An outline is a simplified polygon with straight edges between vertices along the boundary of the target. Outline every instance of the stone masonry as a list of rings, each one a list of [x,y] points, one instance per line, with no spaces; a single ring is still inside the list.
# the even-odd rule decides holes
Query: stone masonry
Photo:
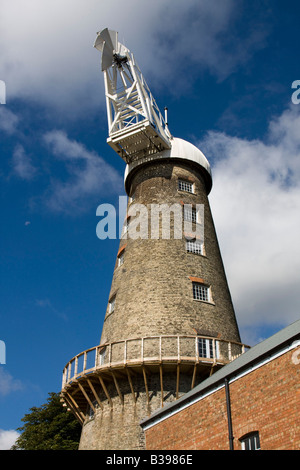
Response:
[[[164,163],[160,162],[151,164],[137,172],[131,181],[130,196],[134,195],[134,200],[128,205],[139,203],[148,207],[152,204],[204,204],[204,248],[205,252],[204,256],[186,252],[186,239],[175,240],[171,229],[171,240],[158,239],[133,240],[129,238],[121,239],[120,248],[124,247],[124,262],[120,267],[116,266],[112,282],[109,299],[115,298],[114,313],[106,313],[100,344],[125,338],[164,334],[192,334],[196,332],[210,336],[219,336],[224,339],[240,341],[238,330],[214,226],[204,183],[200,171],[185,164]],[[212,303],[206,303],[193,299],[191,277],[203,279],[211,288]],[[194,182],[196,193],[192,194],[177,190],[179,178]]]

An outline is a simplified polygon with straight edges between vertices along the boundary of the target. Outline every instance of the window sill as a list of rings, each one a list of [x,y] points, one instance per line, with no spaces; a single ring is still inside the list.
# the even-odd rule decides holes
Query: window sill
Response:
[[[212,301],[206,301],[198,299],[194,299],[193,297],[193,301],[198,302],[204,303],[206,304],[215,306],[215,303]]]
[[[207,255],[199,253],[195,253],[190,251],[186,251],[187,254],[190,255],[194,255],[201,256],[205,258],[207,258]]]
[[[193,192],[186,191],[177,189],[177,192],[180,194],[186,194],[197,195],[197,193]]]

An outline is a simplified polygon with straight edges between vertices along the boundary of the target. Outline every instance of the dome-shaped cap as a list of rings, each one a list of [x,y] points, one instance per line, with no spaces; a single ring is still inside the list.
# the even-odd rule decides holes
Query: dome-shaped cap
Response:
[[[207,194],[210,192],[212,185],[211,167],[208,161],[202,152],[194,145],[189,142],[179,138],[171,138],[171,149],[160,152],[137,160],[127,165],[125,171],[124,179],[125,180],[125,189],[128,183],[128,178],[131,173],[140,166],[156,160],[177,159],[184,161],[188,161],[195,165],[195,164],[200,166],[206,184]]]

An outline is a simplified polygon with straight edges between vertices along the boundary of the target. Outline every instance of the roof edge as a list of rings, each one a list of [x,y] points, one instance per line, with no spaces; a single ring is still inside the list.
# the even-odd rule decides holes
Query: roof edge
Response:
[[[260,343],[259,343],[230,363],[224,366],[189,392],[174,402],[165,405],[164,408],[158,410],[149,417],[142,420],[140,424],[143,429],[150,427],[162,420],[176,413],[198,401],[206,394],[211,393],[225,384],[225,379],[235,379],[239,375],[256,366],[258,367],[261,362],[268,356],[274,355],[281,350],[285,352],[287,347],[292,345],[298,339],[300,345],[300,320],[298,320],[273,335]],[[296,343],[293,347],[297,347]]]
[[[128,182],[133,173],[145,165],[162,160],[187,162],[200,170],[204,178],[207,194],[210,193],[212,186],[212,174],[210,164],[201,150],[193,144],[182,139],[173,137],[171,141],[172,145],[171,150],[166,150],[150,155],[144,157],[134,161],[131,163],[126,165],[124,177],[124,184],[126,192],[128,192]]]

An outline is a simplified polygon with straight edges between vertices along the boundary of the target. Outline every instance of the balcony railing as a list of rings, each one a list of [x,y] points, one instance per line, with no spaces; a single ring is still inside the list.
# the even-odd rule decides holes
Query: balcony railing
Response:
[[[151,336],[122,340],[97,346],[86,350],[75,356],[67,363],[63,371],[62,388],[83,376],[103,370],[113,368],[121,368],[125,366],[137,366],[143,364],[184,363],[197,363],[226,364],[245,352],[245,349],[250,347],[241,343],[203,336],[175,335],[164,335],[162,336]]]

